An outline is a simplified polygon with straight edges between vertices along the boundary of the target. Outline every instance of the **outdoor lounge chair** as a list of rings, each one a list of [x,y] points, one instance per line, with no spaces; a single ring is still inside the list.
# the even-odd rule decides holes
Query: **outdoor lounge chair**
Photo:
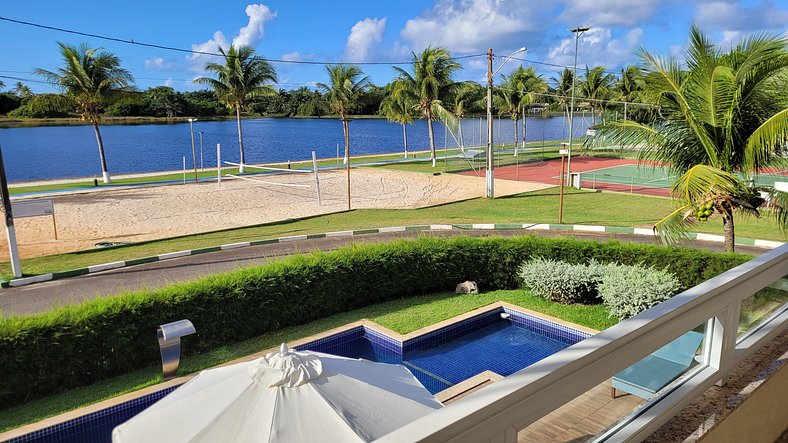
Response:
[[[612,379],[611,397],[615,398],[617,389],[624,391],[642,398],[647,399],[683,373],[692,363],[696,352],[703,338],[703,334],[693,331],[689,331],[643,359],[615,375]]]

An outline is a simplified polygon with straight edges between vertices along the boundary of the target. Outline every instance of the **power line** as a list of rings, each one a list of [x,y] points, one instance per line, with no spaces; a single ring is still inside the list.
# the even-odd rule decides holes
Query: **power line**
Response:
[[[558,64],[546,62],[542,62],[534,60],[519,58],[515,57],[511,57],[511,59],[529,63],[534,64],[547,66],[560,68],[564,68],[572,70],[574,68],[571,66]],[[615,71],[605,69],[604,72],[609,74],[618,75],[619,73]],[[497,58],[506,58],[501,56],[494,56]]]
[[[88,37],[127,44],[195,55],[203,55],[219,57],[225,57],[221,54],[212,52],[193,50],[158,44],[139,42],[132,39],[125,39],[97,34],[90,33],[25,21],[0,16],[0,20],[22,25]],[[333,64],[342,62],[311,61],[307,60],[290,60],[266,58],[259,56],[255,56],[256,59],[262,60],[272,63],[290,64],[317,65]],[[397,61],[393,62],[375,61],[369,61],[365,62],[356,62],[348,64],[365,65],[407,65],[412,63],[412,61]],[[480,53],[454,57],[456,59],[464,59],[484,56],[484,53]]]

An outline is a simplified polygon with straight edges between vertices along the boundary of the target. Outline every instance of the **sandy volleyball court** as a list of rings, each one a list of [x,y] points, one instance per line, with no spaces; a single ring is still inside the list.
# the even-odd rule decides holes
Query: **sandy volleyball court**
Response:
[[[251,225],[344,210],[346,206],[346,175],[342,172],[321,172],[322,205],[318,205],[311,175],[267,175],[258,179],[277,183],[310,184],[308,188],[278,186],[238,179],[225,179],[220,185],[209,183],[116,189],[45,197],[54,199],[57,218],[58,240],[54,239],[51,217],[16,219],[18,241],[21,257],[29,257],[94,248],[95,243],[106,241],[135,242]],[[485,178],[454,175],[433,176],[426,174],[368,169],[352,170],[352,208],[417,208],[482,196],[485,188]],[[496,195],[500,196],[536,190],[551,186],[538,183],[496,180]],[[3,241],[0,256],[7,261],[7,242]]]

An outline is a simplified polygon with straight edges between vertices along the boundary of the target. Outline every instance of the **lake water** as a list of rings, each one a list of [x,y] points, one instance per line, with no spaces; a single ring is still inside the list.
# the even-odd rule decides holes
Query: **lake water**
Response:
[[[60,178],[101,176],[97,146],[92,126],[85,125],[8,128],[0,128],[0,138],[8,180],[12,182]],[[192,167],[189,123],[172,124],[118,125],[101,127],[110,174],[181,170],[184,155],[188,169]],[[309,159],[313,149],[319,158],[333,158],[344,149],[340,121],[332,119],[252,119],[243,121],[247,164]],[[402,125],[378,119],[355,120],[350,123],[351,155],[403,151]],[[196,121],[194,125],[198,167],[200,163],[199,131],[203,131],[203,163],[206,168],[216,165],[216,144],[221,143],[223,161],[239,162],[236,120],[221,121]],[[527,119],[527,141],[557,140],[568,137],[568,125],[564,117],[536,118]],[[463,123],[463,136],[466,146],[486,144],[486,125],[478,119],[465,119]],[[408,150],[425,150],[429,146],[426,120],[418,120],[408,127]],[[494,143],[512,143],[514,135],[513,122],[509,119],[494,119]],[[435,123],[436,147],[454,147],[457,143],[441,124]],[[578,116],[575,122],[575,135],[584,134],[589,122]]]

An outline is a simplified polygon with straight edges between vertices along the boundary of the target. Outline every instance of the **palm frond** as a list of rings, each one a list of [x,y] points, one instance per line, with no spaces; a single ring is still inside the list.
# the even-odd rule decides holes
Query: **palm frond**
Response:
[[[699,164],[690,169],[684,174],[676,180],[671,189],[674,198],[684,203],[689,205],[700,202],[715,194],[737,195],[746,189],[746,185],[739,178],[732,174],[717,168],[703,164]]]
[[[653,230],[660,242],[666,245],[679,243],[688,239],[688,235],[689,229],[693,224],[692,220],[689,216],[692,210],[692,205],[683,205],[655,223]]]

